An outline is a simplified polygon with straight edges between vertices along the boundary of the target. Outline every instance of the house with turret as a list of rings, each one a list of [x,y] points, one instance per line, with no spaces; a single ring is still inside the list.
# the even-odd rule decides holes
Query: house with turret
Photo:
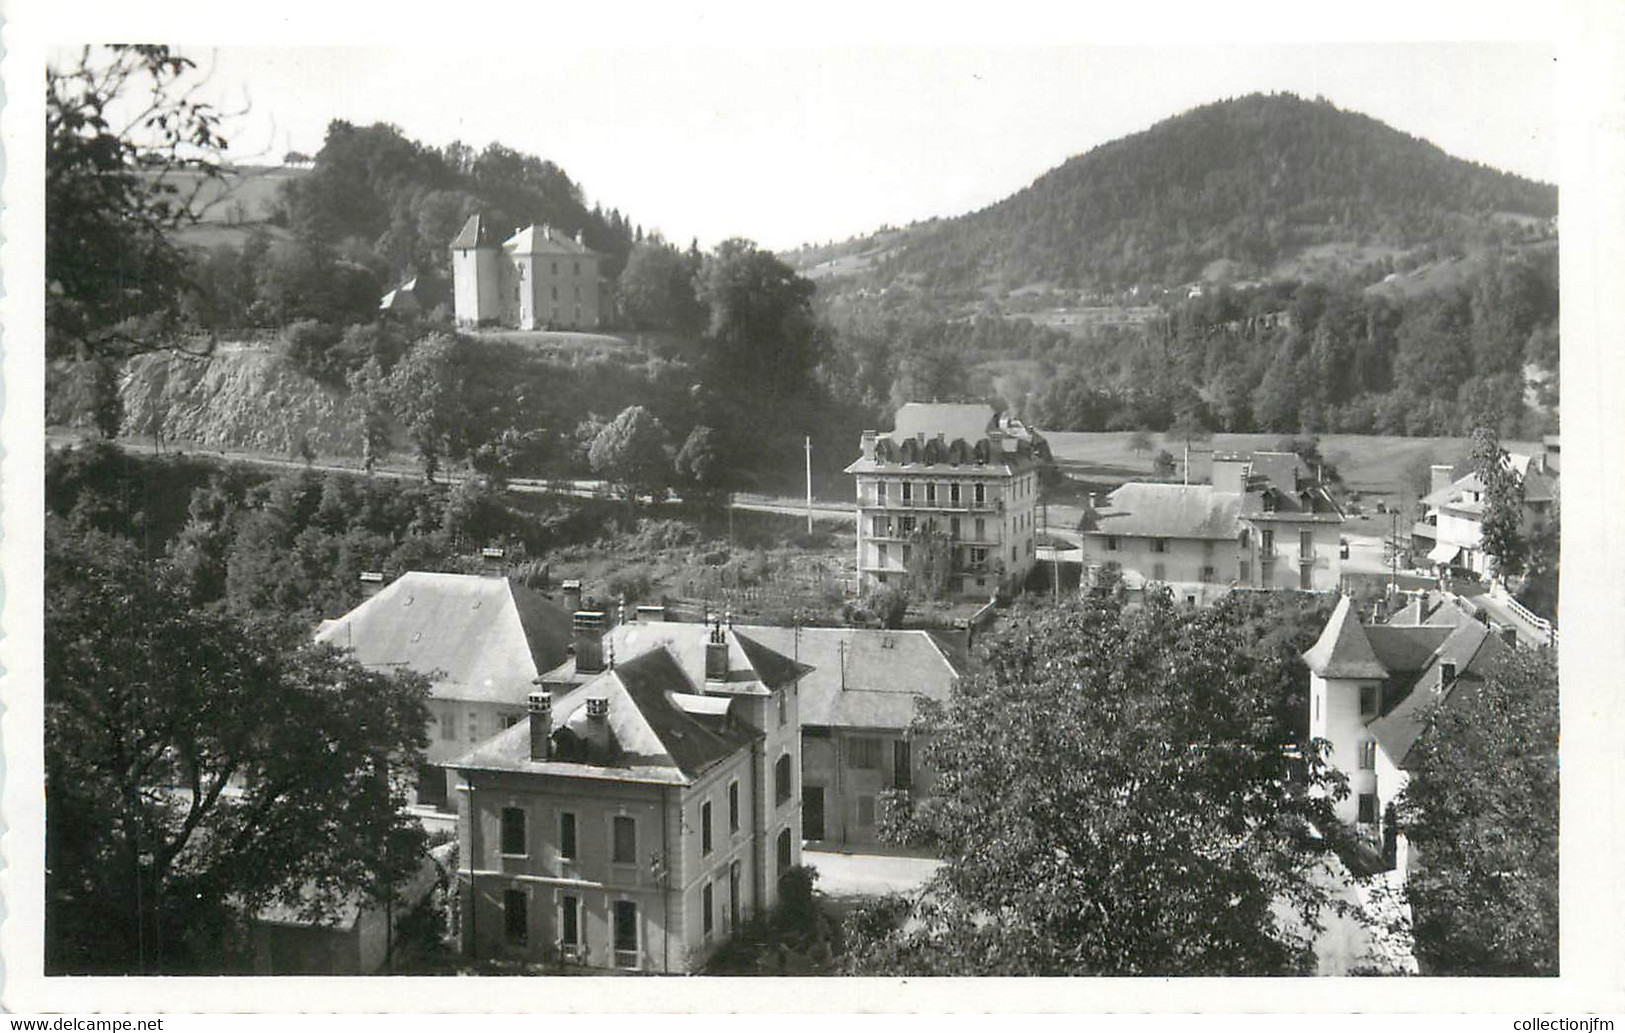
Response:
[[[472,215],[451,243],[454,305],[457,324],[465,327],[498,326],[528,330],[547,329],[594,329],[601,325],[606,307],[602,301],[601,255],[585,245],[581,232],[570,235],[543,223],[521,228],[499,244],[489,220],[481,214]]]

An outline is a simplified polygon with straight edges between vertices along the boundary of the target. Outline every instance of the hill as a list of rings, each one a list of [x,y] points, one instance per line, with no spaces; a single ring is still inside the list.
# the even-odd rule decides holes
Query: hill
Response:
[[[1203,106],[1074,157],[1001,202],[969,215],[916,225],[899,234],[864,238],[843,251],[793,256],[800,267],[840,270],[844,256],[862,255],[863,261],[845,263],[869,284],[913,281],[940,295],[1004,294],[1028,284],[1044,283],[1087,292],[1108,292],[1143,285],[1293,276],[1304,261],[1319,264],[1318,273],[1398,259],[1421,248],[1441,253],[1546,236],[1557,210],[1557,188],[1450,156],[1436,146],[1360,114],[1288,94],[1257,94]]]

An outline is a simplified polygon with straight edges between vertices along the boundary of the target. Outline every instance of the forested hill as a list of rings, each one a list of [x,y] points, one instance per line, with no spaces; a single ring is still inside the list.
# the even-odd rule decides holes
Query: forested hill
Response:
[[[913,226],[870,267],[883,282],[906,276],[942,293],[990,287],[1006,290],[1037,282],[1090,290],[1191,282],[1222,259],[1231,277],[1268,277],[1280,264],[1314,245],[1339,244],[1404,250],[1424,245],[1459,248],[1520,238],[1557,213],[1557,188],[1452,157],[1437,147],[1363,115],[1288,94],[1260,94],[1206,105],[1070,159],[1006,200],[970,215]]]

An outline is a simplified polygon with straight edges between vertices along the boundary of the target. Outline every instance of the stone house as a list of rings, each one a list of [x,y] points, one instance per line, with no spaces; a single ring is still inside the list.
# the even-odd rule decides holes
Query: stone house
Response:
[[[594,329],[601,325],[607,308],[602,297],[604,289],[600,271],[602,256],[584,244],[581,232],[571,236],[543,223],[524,227],[497,245],[488,219],[478,214],[471,216],[451,243],[454,310],[460,327],[499,326],[521,329]]]

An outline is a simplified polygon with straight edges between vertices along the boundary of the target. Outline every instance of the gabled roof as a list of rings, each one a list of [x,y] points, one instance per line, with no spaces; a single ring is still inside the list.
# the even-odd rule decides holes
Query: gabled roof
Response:
[[[913,721],[917,696],[948,702],[952,685],[961,673],[934,634],[921,630],[882,630],[858,628],[794,628],[753,626],[746,629],[750,637],[783,654],[793,655],[812,668],[799,682],[799,713],[802,726],[905,730]]]
[[[1452,700],[1463,698],[1483,683],[1490,669],[1508,647],[1484,625],[1469,619],[1453,629],[1397,629],[1408,631],[1447,631],[1447,636],[1429,656],[1425,665],[1410,681],[1410,691],[1387,712],[1368,726],[1388,757],[1400,768],[1408,766],[1412,749],[1424,730],[1430,708],[1439,702],[1448,707]],[[1456,664],[1456,677],[1440,690],[1440,665],[1447,661]]]
[[[532,690],[535,677],[566,659],[571,633],[570,615],[540,594],[501,577],[409,571],[340,618],[322,623],[315,640],[352,651],[353,658],[367,666],[407,668],[432,677],[435,698],[522,704]]]
[[[501,245],[504,249],[516,255],[545,255],[596,256],[596,253],[571,237],[549,226],[541,224],[533,224],[517,232]]]
[[[749,745],[759,734],[739,723],[726,720],[728,699],[712,696],[721,707],[695,703],[696,688],[670,650],[656,645],[554,700],[551,718],[555,756],[546,760],[531,760],[529,717],[480,744],[453,763],[457,769],[498,771],[689,785],[708,769]],[[604,718],[590,717],[587,704],[590,699],[605,699],[607,712]],[[691,714],[685,703],[699,712]]]
[[[1389,670],[1380,660],[1359,620],[1351,598],[1345,595],[1340,597],[1332,615],[1317,641],[1304,655],[1304,661],[1313,673],[1324,678],[1361,678],[1382,679],[1388,676]]]
[[[488,222],[478,213],[470,216],[449,246],[454,250],[463,250],[477,248],[490,248],[495,246],[491,239]]]
[[[1232,492],[1220,492],[1206,484],[1185,485],[1131,482],[1120,486],[1108,496],[1107,505],[1093,511],[1091,533],[1140,537],[1189,538],[1218,540],[1235,538],[1241,529],[1239,519],[1243,496]]]

